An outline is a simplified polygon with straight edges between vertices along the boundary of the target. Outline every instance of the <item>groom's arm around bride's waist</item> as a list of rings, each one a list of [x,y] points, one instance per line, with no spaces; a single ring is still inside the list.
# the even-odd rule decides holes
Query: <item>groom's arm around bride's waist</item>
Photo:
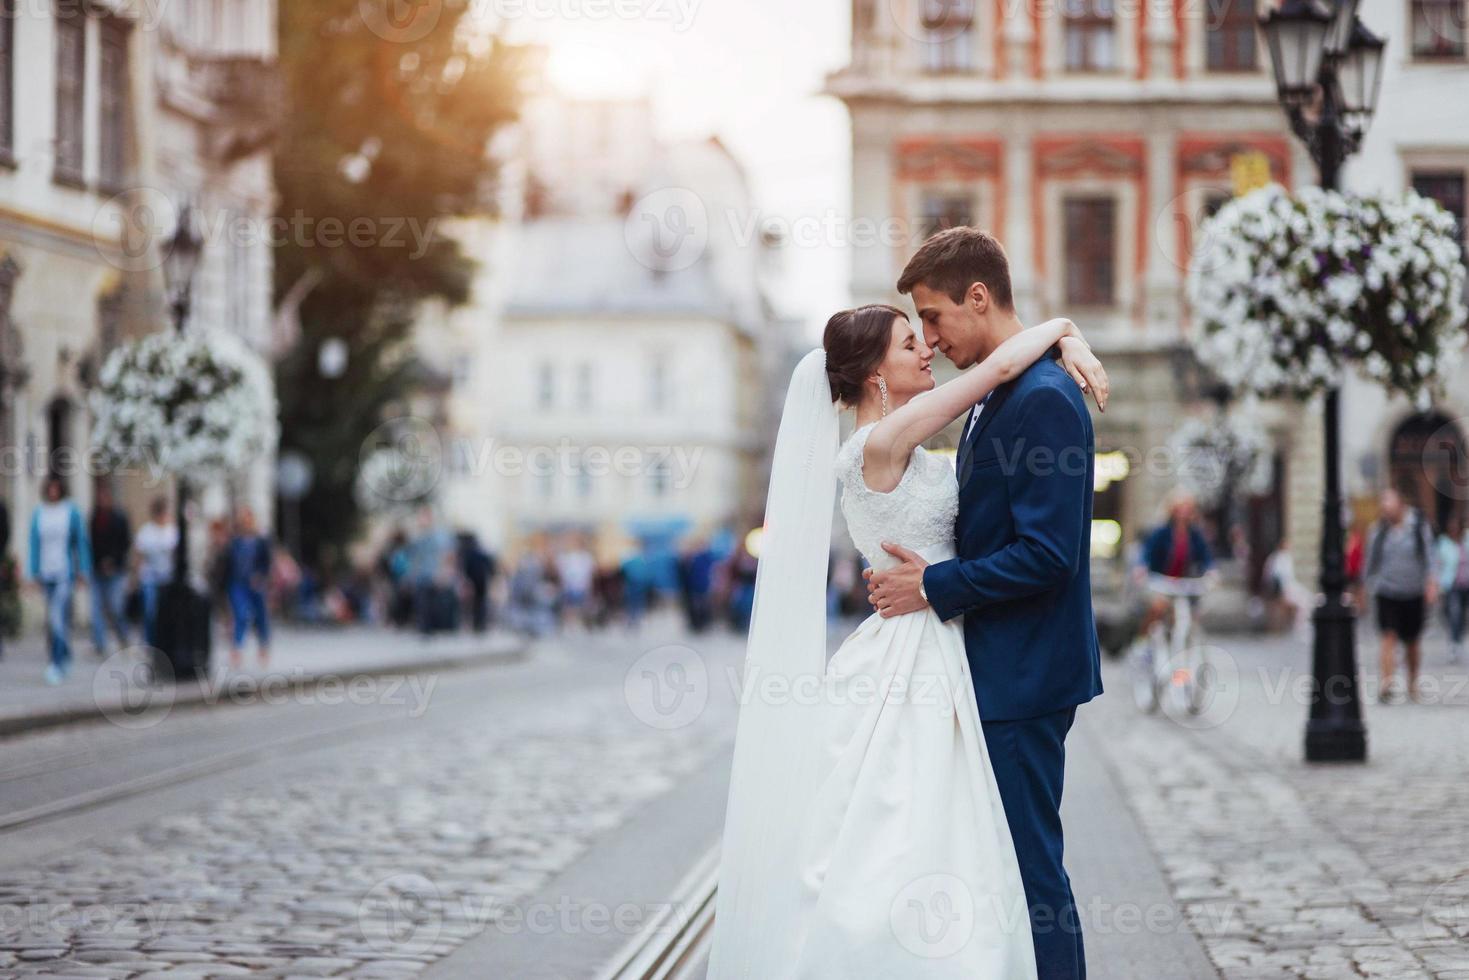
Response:
[[[1078,393],[1061,387],[1072,383],[1063,377],[1061,384],[1039,383],[1018,394],[1008,458],[1002,457],[1000,466],[960,474],[960,479],[1004,480],[1014,538],[983,558],[966,558],[962,521],[958,551],[961,557],[931,565],[924,573],[924,589],[935,612],[945,620],[972,610],[1058,590],[1070,582],[1088,556],[1089,528],[1084,526],[1089,488],[1087,463],[1092,452],[1091,422]],[[1000,438],[992,430],[984,435]]]

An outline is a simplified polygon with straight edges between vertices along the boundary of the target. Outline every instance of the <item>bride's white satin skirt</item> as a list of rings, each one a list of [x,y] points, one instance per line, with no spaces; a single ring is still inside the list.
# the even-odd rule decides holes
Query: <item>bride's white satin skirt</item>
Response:
[[[873,614],[843,643],[827,665],[821,709],[826,769],[812,811],[802,820],[800,874],[807,890],[801,926],[806,938],[790,976],[804,980],[1028,980],[1037,974],[1022,882],[1007,822],[986,750],[959,620],[943,623],[930,609],[885,620]]]

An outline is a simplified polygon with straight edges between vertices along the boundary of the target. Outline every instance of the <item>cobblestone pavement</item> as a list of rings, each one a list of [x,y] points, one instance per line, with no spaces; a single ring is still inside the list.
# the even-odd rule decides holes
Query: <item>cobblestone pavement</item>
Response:
[[[1213,961],[1225,978],[1469,978],[1469,739],[1469,678],[1462,667],[1447,664],[1440,645],[1430,644],[1426,669],[1430,703],[1378,705],[1371,663],[1375,636],[1368,627],[1362,637],[1369,761],[1366,765],[1307,766],[1302,760],[1309,650],[1293,642],[1216,638],[1215,661],[1223,666],[1226,686],[1198,719],[1177,711],[1145,718],[1133,708],[1121,666],[1107,668],[1108,694],[1092,708],[1106,737],[1103,751],[1150,841],[1172,889]]]
[[[483,705],[438,707],[417,726],[329,753],[312,780],[263,778],[191,811],[168,813],[75,850],[0,874],[0,976],[197,977],[242,975],[392,977],[415,973],[484,928],[574,928],[605,913],[601,909],[526,909],[514,904],[582,853],[598,836],[701,762],[729,736],[729,719],[718,710],[705,711],[675,728],[661,730],[628,694],[622,664],[603,663],[599,683],[578,692],[548,684],[538,704],[496,705],[493,670],[478,677],[486,693]]]

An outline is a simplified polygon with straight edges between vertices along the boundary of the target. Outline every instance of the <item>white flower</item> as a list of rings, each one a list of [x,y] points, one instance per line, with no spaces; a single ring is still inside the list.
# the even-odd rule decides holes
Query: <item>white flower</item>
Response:
[[[92,440],[104,457],[118,463],[150,463],[155,459],[170,472],[213,474],[237,470],[271,446],[277,438],[276,405],[269,374],[262,360],[231,334],[217,331],[191,331],[181,337],[170,331],[152,334],[115,349],[99,373],[99,386],[90,396],[95,417]]]

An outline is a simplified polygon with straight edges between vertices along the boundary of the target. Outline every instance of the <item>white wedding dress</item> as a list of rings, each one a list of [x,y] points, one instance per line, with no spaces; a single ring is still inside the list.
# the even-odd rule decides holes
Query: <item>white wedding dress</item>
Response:
[[[985,746],[960,622],[944,622],[927,609],[887,620],[872,614],[843,642],[826,667],[820,722],[823,767],[812,805],[799,821],[798,871],[803,888],[800,952],[789,976],[806,980],[1027,980],[1037,973],[1019,866]],[[836,472],[842,486],[842,508],[853,542],[870,564],[880,569],[897,563],[880,542],[903,544],[931,562],[952,558],[958,487],[951,463],[919,447],[897,487],[886,494],[869,489],[862,475],[863,453],[870,425],[857,430],[837,453]]]

